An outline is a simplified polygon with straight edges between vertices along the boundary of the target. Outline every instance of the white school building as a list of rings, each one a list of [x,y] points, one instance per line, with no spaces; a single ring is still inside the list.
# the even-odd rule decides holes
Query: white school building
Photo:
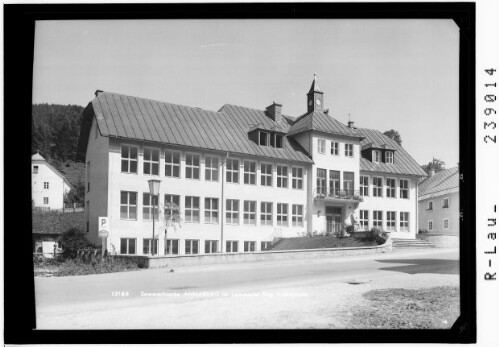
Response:
[[[324,109],[324,96],[315,79],[307,95],[306,113],[295,118],[281,114],[282,105],[275,103],[261,110],[226,104],[216,112],[164,102],[100,91],[85,109],[78,150],[81,158],[85,158],[87,179],[85,199],[89,240],[97,245],[102,244],[98,234],[98,217],[109,217],[109,234],[105,247],[114,254],[151,254],[153,228],[153,200],[150,195],[148,180],[155,179],[160,181],[155,227],[157,254],[202,254],[216,252],[248,252],[265,250],[275,238],[339,232],[352,223],[356,230],[369,230],[374,227],[392,232],[392,237],[414,239],[418,229],[418,180],[426,174],[409,154],[394,141],[377,130],[356,128],[351,121],[347,126],[335,119],[333,114]],[[165,215],[176,222],[164,226]]]

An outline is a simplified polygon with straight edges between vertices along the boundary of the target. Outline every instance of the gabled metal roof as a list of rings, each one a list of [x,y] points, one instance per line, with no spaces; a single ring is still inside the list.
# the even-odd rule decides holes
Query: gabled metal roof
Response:
[[[353,137],[362,137],[362,135],[358,134],[354,129],[350,128],[331,116],[321,111],[313,111],[298,118],[298,119],[290,128],[287,135],[289,136],[308,131],[316,131],[338,135],[341,135]]]
[[[387,149],[388,148],[395,150],[394,164],[378,163],[374,163],[365,158],[361,158],[360,163],[360,171],[369,171],[383,173],[404,174],[409,175],[424,176],[428,175],[420,166],[396,141],[388,137],[378,130],[370,129],[356,128],[357,132],[365,138],[360,142],[361,148],[371,143],[375,145],[373,147],[384,148],[380,146],[385,144]]]
[[[438,193],[446,190],[450,190],[455,188],[459,188],[459,172],[458,167],[454,167],[437,173],[433,176],[429,177],[419,184],[419,191],[418,193],[419,197],[430,194]]]
[[[252,125],[261,124],[267,128],[276,127],[275,122],[266,115],[265,111],[232,105],[224,105],[218,112],[153,100],[107,92],[100,92],[91,102],[83,114],[88,117],[95,116],[101,135],[103,136],[146,141],[187,147],[205,149],[240,154],[308,163],[313,163],[302,147],[292,139],[283,140],[283,148],[260,146],[248,138],[248,130]],[[86,119],[86,125],[82,127],[82,136],[79,143],[79,155],[84,156],[90,128]],[[287,131],[289,126],[286,120],[276,125]]]

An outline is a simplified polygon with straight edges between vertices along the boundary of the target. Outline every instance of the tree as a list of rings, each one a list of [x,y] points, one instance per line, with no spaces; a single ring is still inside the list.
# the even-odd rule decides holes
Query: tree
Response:
[[[383,133],[386,136],[392,139],[397,142],[401,147],[402,143],[402,140],[400,135],[399,132],[393,129],[389,130],[388,130]]]
[[[436,173],[445,170],[445,162],[437,158],[433,158],[433,160],[427,164],[423,165],[421,165],[421,167],[428,175],[432,170]]]
[[[81,249],[91,247],[91,245],[87,239],[85,233],[80,229],[76,227],[72,227],[61,234],[58,240],[63,248],[63,258],[75,258],[77,254],[78,249]]]

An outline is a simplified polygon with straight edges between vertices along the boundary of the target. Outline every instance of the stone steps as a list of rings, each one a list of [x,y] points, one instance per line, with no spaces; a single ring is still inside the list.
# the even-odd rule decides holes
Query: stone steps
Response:
[[[425,240],[414,239],[392,239],[393,245],[393,247],[400,248],[418,248],[422,249],[427,248],[435,248],[438,246],[435,244]]]

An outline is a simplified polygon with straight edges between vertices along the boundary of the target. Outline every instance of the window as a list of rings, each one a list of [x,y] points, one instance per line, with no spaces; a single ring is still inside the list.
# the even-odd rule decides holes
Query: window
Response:
[[[269,241],[262,241],[261,244],[261,251],[265,251],[269,249],[271,245],[271,242]]]
[[[217,253],[218,251],[218,241],[216,240],[205,240],[205,253]]]
[[[434,221],[430,220],[428,222],[428,231],[433,231],[433,222]]]
[[[234,252],[238,252],[238,241],[226,241],[226,252],[230,253]]]
[[[382,178],[378,177],[373,177],[373,196],[376,197],[382,197]]]
[[[449,230],[449,219],[447,218],[445,219],[443,219],[443,229],[445,230]]]
[[[165,253],[168,254],[179,254],[179,240],[167,239],[166,245],[166,249]]]
[[[38,168],[40,167],[36,166],[33,166],[33,174],[38,174]]]
[[[254,162],[249,161],[245,161],[243,162],[244,172],[244,184],[248,184],[255,185],[256,183],[256,163]]]
[[[275,134],[275,147],[278,148],[282,148],[283,146],[283,139],[282,135]]]
[[[264,132],[260,131],[259,134],[259,145],[264,146],[269,146],[269,135],[271,134]]]
[[[331,149],[330,151],[331,155],[339,155],[339,142],[336,142],[332,141],[331,144]]]
[[[199,155],[191,154],[186,154],[186,163],[185,167],[186,175],[185,177],[189,179],[194,179],[199,180],[200,164],[200,159]]]
[[[329,173],[329,193],[331,196],[338,197],[340,193],[340,171],[330,170]]]
[[[249,225],[256,225],[256,201],[244,201],[244,211],[243,216],[244,224]]]
[[[226,202],[226,223],[229,224],[239,224],[239,200],[227,199]]]
[[[303,169],[301,168],[293,167],[292,170],[292,188],[295,189],[303,189]]]
[[[343,188],[348,196],[352,196],[354,193],[354,172],[343,172]]]
[[[360,224],[361,230],[369,230],[369,219],[368,210],[360,210]]]
[[[44,183],[43,186],[44,184],[44,189],[49,189],[49,182],[44,182]]]
[[[318,153],[323,154],[325,154],[325,149],[326,141],[323,139],[318,139]]]
[[[272,164],[268,164],[262,163],[261,166],[261,185],[264,186],[272,186]]]
[[[88,161],[86,167],[86,176],[87,188],[87,192],[91,191],[90,190],[90,161]]]
[[[326,195],[326,188],[327,190],[326,183],[326,177],[327,171],[328,170],[324,169],[317,168],[317,195]]]
[[[190,222],[199,223],[200,219],[200,214],[199,197],[186,196],[185,199],[185,220],[186,222]]]
[[[156,220],[160,219],[159,218],[158,214],[158,210],[157,197],[153,196],[148,193],[143,193],[143,220],[152,220],[153,218],[153,212]],[[153,209],[154,206],[154,211]]]
[[[277,203],[277,225],[280,226],[287,226],[288,224],[288,204],[282,203]]]
[[[198,254],[199,252],[199,240],[185,240],[185,254]]]
[[[442,201],[442,208],[449,208],[449,198],[444,198]]]
[[[137,166],[138,160],[137,151],[138,153],[137,147],[125,145],[122,145],[121,150],[121,172],[126,173],[137,173]]]
[[[205,218],[204,222],[207,223],[218,223],[218,199],[216,198],[205,198],[205,202],[204,211]]]
[[[409,212],[400,212],[400,231],[409,231]]]
[[[345,156],[349,157],[353,157],[354,156],[353,151],[353,144],[345,144]]]
[[[386,181],[386,186],[387,184],[386,191],[386,197],[391,198],[395,198],[396,196],[396,186],[395,179],[389,178],[387,178]]]
[[[392,211],[387,211],[387,230],[390,231],[396,231],[396,212]]]
[[[272,217],[272,202],[261,202],[261,225],[267,225],[271,226],[273,224]]]
[[[381,151],[379,150],[373,150],[372,153],[373,162],[378,163],[382,162],[381,161]]]
[[[120,254],[136,254],[136,239],[130,238],[121,238],[120,241]]]
[[[280,165],[277,165],[277,187],[286,188],[288,187],[288,167]]]
[[[427,210],[429,211],[433,210],[433,201],[428,201],[428,206]]]
[[[409,181],[404,179],[400,179],[400,198],[407,199],[409,199]]]
[[[227,159],[226,168],[226,178],[227,182],[232,183],[239,183],[239,161],[236,159]]]
[[[180,196],[178,195],[165,194],[164,199],[164,213],[165,219],[167,219],[171,221],[178,221],[178,219],[180,215]]]
[[[120,219],[137,220],[137,192],[120,191]]]
[[[174,177],[179,178],[180,176],[180,154],[181,153],[172,151],[166,150],[165,151],[165,176],[170,177]]]
[[[143,254],[151,254],[151,245],[153,244],[154,249],[153,250],[154,253],[152,254],[157,254],[158,240],[159,239],[155,239],[154,242],[155,240],[154,244],[152,241],[154,241],[151,239],[143,239]]]
[[[394,153],[391,151],[385,151],[385,163],[392,164],[394,163]]]
[[[301,227],[303,226],[303,205],[292,204],[292,226]]]
[[[255,247],[256,243],[255,241],[244,241],[244,252],[253,252],[255,251]]]
[[[373,227],[377,228],[382,229],[383,219],[382,215],[382,211],[373,211]]]
[[[217,157],[205,156],[205,180],[208,181],[218,181],[219,169],[219,160]]]
[[[49,198],[47,197],[43,197],[43,204],[49,204]]]
[[[360,176],[360,195],[363,196],[369,196],[369,177],[367,176]]]
[[[144,174],[149,175],[159,175],[159,149],[144,148],[143,170]]]
[[[87,201],[85,206],[86,220],[86,228],[87,234],[90,230],[89,231],[90,212],[90,203],[91,202]]]

